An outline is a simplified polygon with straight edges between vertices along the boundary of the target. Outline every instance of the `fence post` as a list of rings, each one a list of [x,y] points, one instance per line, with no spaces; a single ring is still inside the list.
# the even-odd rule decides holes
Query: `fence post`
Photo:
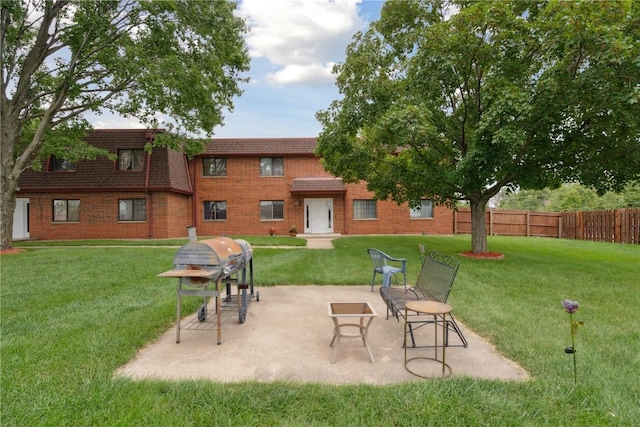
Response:
[[[584,212],[580,211],[577,213],[576,220],[576,235],[578,239],[579,240],[585,240],[585,237],[583,233],[583,213]]]
[[[493,235],[493,228],[494,214],[493,209],[489,209],[489,235]]]
[[[561,214],[558,218],[558,238],[562,238],[563,232],[563,218]]]
[[[454,209],[453,214],[453,234],[455,235],[459,234],[457,233],[458,227],[458,213],[457,209]]]

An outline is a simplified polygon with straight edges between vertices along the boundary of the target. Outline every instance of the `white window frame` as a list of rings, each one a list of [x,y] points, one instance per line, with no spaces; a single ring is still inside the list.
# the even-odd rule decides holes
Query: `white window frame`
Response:
[[[52,206],[53,222],[80,222],[80,199],[54,199],[52,202]]]
[[[260,157],[260,176],[284,176],[284,157]]]
[[[366,220],[371,219],[377,219],[377,204],[375,199],[353,199],[353,219],[364,219]]]
[[[284,200],[260,200],[260,218],[262,221],[277,220],[284,220]],[[280,216],[275,216],[276,214],[280,214]],[[268,213],[270,215],[264,215]]]
[[[421,201],[420,207],[414,208],[410,208],[410,219],[434,219],[434,204],[432,200],[428,199],[425,199]]]

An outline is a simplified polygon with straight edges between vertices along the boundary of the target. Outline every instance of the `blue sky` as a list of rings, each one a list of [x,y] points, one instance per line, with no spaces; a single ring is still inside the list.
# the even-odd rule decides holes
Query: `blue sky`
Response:
[[[352,37],[357,31],[366,29],[371,21],[378,19],[384,0],[239,0],[238,13],[246,19],[251,30],[246,38],[251,57],[251,69],[247,74],[251,82],[242,85],[243,95],[234,100],[234,112],[225,112],[225,126],[216,128],[214,138],[228,138],[313,137],[319,134],[321,127],[315,118],[315,112],[328,108],[331,102],[339,97],[334,78],[330,73],[333,64],[344,61],[346,48]],[[143,127],[136,121],[102,114],[92,121],[95,128],[120,128]]]

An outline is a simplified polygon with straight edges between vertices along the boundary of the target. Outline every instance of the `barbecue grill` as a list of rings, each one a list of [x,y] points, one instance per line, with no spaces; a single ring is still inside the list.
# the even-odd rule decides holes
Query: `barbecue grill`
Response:
[[[237,309],[240,323],[245,322],[248,305],[248,300],[254,298],[253,269],[253,251],[251,245],[245,240],[220,237],[200,241],[196,240],[195,233],[189,230],[190,241],[179,249],[176,253],[173,260],[173,269],[160,274],[161,277],[171,277],[178,278],[176,343],[180,342],[182,296],[203,296],[203,303],[197,314],[198,322],[207,322],[208,313],[208,301],[210,297],[215,297],[216,304],[215,308],[217,337],[217,343],[221,345],[221,315],[223,308]],[[221,296],[221,285],[224,281],[226,285],[226,296]],[[233,295],[232,288],[233,283],[237,288],[237,295]],[[259,302],[259,293],[254,296]]]

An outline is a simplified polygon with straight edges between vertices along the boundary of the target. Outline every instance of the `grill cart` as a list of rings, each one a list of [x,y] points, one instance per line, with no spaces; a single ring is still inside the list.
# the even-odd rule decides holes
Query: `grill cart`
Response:
[[[215,322],[217,333],[217,344],[221,344],[221,322],[223,309],[230,310],[237,310],[239,322],[244,324],[246,317],[249,299],[255,298],[259,302],[259,293],[254,294],[252,246],[247,242],[240,239],[236,240],[224,237],[220,237],[198,241],[190,234],[191,240],[180,248],[173,258],[173,269],[159,274],[160,277],[178,278],[177,293],[177,312],[176,343],[180,342],[182,296],[198,296],[203,297],[203,303],[198,311],[197,320],[186,325],[191,329],[207,329],[203,325],[211,314],[215,314]],[[212,313],[208,312],[208,302],[211,297],[215,297],[215,308]],[[224,281],[226,288],[226,296],[221,296],[221,286]],[[232,286],[235,282],[238,294],[233,295]]]

